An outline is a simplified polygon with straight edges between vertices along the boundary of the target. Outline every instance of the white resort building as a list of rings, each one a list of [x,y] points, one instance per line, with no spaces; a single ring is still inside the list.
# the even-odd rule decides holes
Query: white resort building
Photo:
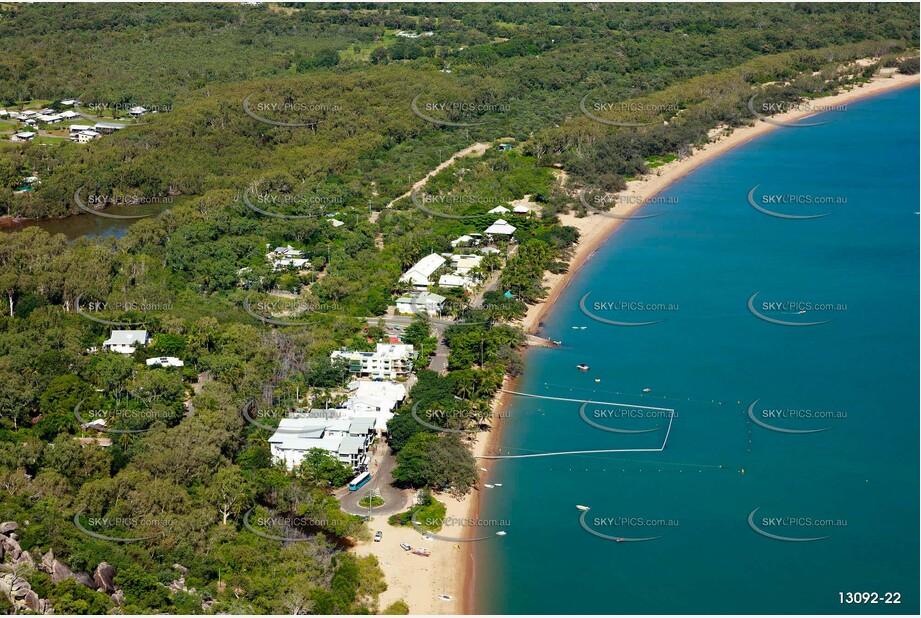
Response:
[[[331,353],[331,360],[342,359],[347,362],[349,371],[354,375],[391,380],[408,376],[412,370],[413,362],[417,356],[412,345],[406,344],[389,344],[377,343],[375,352],[367,352],[344,350],[338,350]]]

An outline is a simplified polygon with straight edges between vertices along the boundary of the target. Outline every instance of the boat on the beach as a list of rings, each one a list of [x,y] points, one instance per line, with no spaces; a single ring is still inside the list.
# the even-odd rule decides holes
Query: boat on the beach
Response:
[[[585,371],[587,371],[591,368],[586,364],[579,364],[576,366],[578,370]]]
[[[590,507],[582,505],[577,504],[576,507],[578,510],[585,511],[589,511],[590,509]]]
[[[412,551],[413,554],[425,557],[430,557],[431,553],[431,552],[424,548],[419,547]]]

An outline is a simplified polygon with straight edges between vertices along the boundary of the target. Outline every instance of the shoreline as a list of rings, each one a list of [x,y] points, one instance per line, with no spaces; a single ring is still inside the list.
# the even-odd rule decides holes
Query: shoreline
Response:
[[[641,178],[627,183],[627,188],[616,195],[629,197],[626,209],[618,214],[626,217],[639,209],[645,202],[701,166],[732,150],[774,130],[783,127],[756,119],[753,124],[732,128],[730,133],[716,137],[716,130],[711,132],[711,141],[695,151],[687,158],[662,165]],[[607,240],[621,227],[622,219],[590,214],[580,218],[567,212],[558,216],[561,224],[576,227],[580,233],[579,241],[574,245],[568,270],[561,274],[545,274],[543,282],[549,293],[542,301],[530,306],[520,325],[527,334],[539,333],[541,321],[581,269]],[[919,75],[897,75],[875,77],[861,87],[856,85],[849,90],[809,101],[830,106],[846,104],[902,88],[919,85]],[[462,558],[461,564],[455,565],[458,588],[462,593],[460,614],[473,614],[477,611],[475,593],[476,561],[472,547]],[[504,424],[499,418],[491,431],[477,433],[475,455],[496,451]],[[772,116],[770,120],[790,122],[814,115],[818,112],[796,110]],[[478,490],[464,516],[479,519],[481,502]],[[494,415],[508,407],[508,396],[502,393],[492,408]],[[560,182],[565,184],[566,175],[564,171],[560,175]],[[431,613],[418,611],[410,607],[410,613]]]

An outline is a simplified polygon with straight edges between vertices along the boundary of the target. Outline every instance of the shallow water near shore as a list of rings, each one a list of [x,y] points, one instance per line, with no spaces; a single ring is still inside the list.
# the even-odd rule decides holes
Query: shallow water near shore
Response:
[[[542,336],[563,341],[562,349],[531,349],[518,391],[550,397],[596,401],[581,412],[579,402],[513,397],[500,445],[503,456],[586,449],[646,449],[632,452],[502,460],[495,463],[485,482],[503,484],[484,496],[480,518],[509,520],[508,536],[475,547],[475,610],[488,613],[917,613],[918,607],[918,436],[918,89],[907,88],[849,104],[847,111],[814,117],[831,123],[807,128],[782,128],[732,151],[686,176],[661,195],[675,200],[644,207],[639,213],[662,216],[626,222],[582,269],[546,317]],[[841,604],[839,592],[876,592],[880,602],[866,605]],[[760,198],[782,195],[845,199],[818,205]],[[754,186],[756,204],[780,214],[826,217],[796,220],[761,213],[746,200]],[[812,326],[784,326],[755,316],[747,304],[755,293],[752,309],[773,320],[797,323],[830,321]],[[620,322],[658,322],[644,326],[619,326],[588,316]],[[660,453],[671,413],[653,409],[675,410],[666,447]]]

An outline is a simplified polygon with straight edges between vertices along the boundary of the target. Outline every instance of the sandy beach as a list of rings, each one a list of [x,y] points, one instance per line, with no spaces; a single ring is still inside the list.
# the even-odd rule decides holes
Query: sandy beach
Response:
[[[437,540],[424,541],[413,528],[393,528],[384,522],[372,521],[371,529],[385,531],[382,543],[367,542],[357,546],[356,552],[361,555],[372,553],[377,556],[386,575],[388,589],[380,597],[381,610],[398,598],[406,601],[412,614],[469,614],[475,610],[474,598],[476,575],[473,553],[479,544],[475,542],[455,543]],[[731,132],[714,130],[711,134],[712,141],[685,158],[662,165],[643,178],[629,182],[626,190],[618,194],[618,215],[629,215],[658,193],[700,166],[729,151],[779,127],[759,119],[751,125],[735,128]],[[567,214],[559,216],[561,224],[578,228],[581,238],[573,250],[568,271],[563,274],[546,274],[543,283],[549,294],[543,301],[532,306],[520,323],[525,332],[534,333],[539,330],[540,321],[574,276],[608,237],[618,229],[623,220],[596,214],[579,217]],[[835,95],[810,101],[828,107],[838,106],[894,89],[920,84],[918,75],[895,75],[875,78],[870,82]],[[490,464],[479,462],[477,467],[483,467],[480,487],[459,500],[445,495],[435,496],[446,505],[448,518],[478,519],[481,495],[492,490],[483,488],[481,483],[489,483]],[[475,434],[474,455],[493,452],[500,438],[502,423],[498,422],[492,431]],[[789,122],[814,115],[812,111],[792,111],[771,117],[772,120]],[[429,559],[413,555],[399,548],[401,541],[415,547],[421,545],[433,551]],[[501,411],[508,403],[505,396],[496,399],[495,412]],[[450,536],[463,536],[455,529],[444,528],[439,534]],[[558,177],[565,187],[566,175],[562,171]],[[472,536],[476,528],[466,527],[467,536]],[[438,599],[441,594],[450,595],[450,601]]]

